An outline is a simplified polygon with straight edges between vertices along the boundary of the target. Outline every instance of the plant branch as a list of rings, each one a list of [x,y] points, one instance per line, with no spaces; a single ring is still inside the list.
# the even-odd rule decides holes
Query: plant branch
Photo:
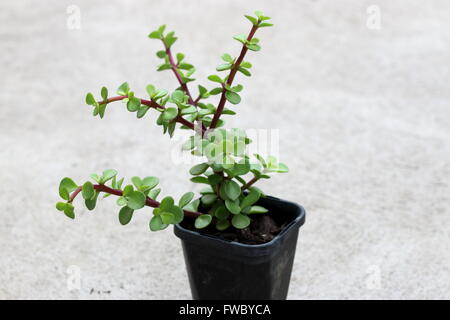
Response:
[[[105,185],[100,184],[96,184],[95,186],[94,184],[94,189],[100,192],[103,192],[118,196],[122,196],[123,194],[122,190],[116,189],[111,188]],[[160,206],[159,202],[148,197],[147,196],[145,205],[150,207],[157,208]],[[202,214],[203,213],[186,210],[182,210],[184,211],[184,215],[188,217],[194,218]],[[69,202],[72,202],[80,192],[82,189],[81,185],[70,195]]]
[[[197,106],[199,99],[200,101],[200,96],[195,100],[193,99],[191,94],[187,85],[187,83],[183,82],[183,81],[180,74],[177,70],[177,65],[174,60],[170,47],[167,47],[164,41],[163,40],[164,47],[165,45],[165,50],[172,70],[180,85],[182,89],[187,95],[189,104],[196,106]],[[206,130],[206,126],[202,123],[202,136],[203,136]]]
[[[227,83],[230,87],[232,83],[240,65],[243,61],[244,57],[248,50],[247,46],[244,43],[238,58],[231,69],[226,83]],[[219,119],[223,111],[226,101],[226,91],[225,88],[222,92],[220,100],[217,109],[211,122],[210,129],[216,128]],[[258,24],[252,26],[252,29],[247,37],[247,41],[250,41],[253,37],[255,33],[258,28]]]
[[[260,179],[255,176],[250,180],[247,183],[240,188],[243,190],[245,190],[249,188],[250,187]]]
[[[171,51],[170,47],[167,47],[163,40],[163,42],[166,50],[165,49],[172,70],[180,85],[183,90],[188,95],[188,99],[190,104],[196,106],[196,105],[195,101],[194,101],[186,83],[184,82],[183,81],[180,74],[177,70],[177,65],[174,60]]]
[[[148,106],[152,108],[164,110],[165,108],[166,107],[160,105],[154,101],[151,100],[141,99],[140,98],[141,104]],[[194,130],[195,126],[194,123],[191,122],[185,119],[180,115],[179,115],[175,118],[175,122],[176,121],[190,128],[190,129]],[[126,96],[116,96],[103,101],[98,101],[99,104],[104,104],[104,103],[108,104],[111,102],[119,101],[129,97]]]

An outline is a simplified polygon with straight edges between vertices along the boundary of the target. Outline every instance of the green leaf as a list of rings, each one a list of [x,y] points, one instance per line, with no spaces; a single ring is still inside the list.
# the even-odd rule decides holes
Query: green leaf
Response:
[[[173,213],[169,212],[162,212],[160,215],[161,219],[164,225],[165,224],[170,224],[174,222],[174,218],[175,218]]]
[[[171,210],[174,205],[174,199],[172,197],[168,196],[164,198],[163,199],[160,204],[160,209],[163,211],[171,211]]]
[[[95,208],[99,193],[97,192],[95,192],[95,195],[90,199],[85,200],[85,204],[88,210],[93,210]]]
[[[239,84],[231,88],[231,91],[235,92],[239,92],[242,91],[243,87],[243,86]]]
[[[208,76],[208,79],[211,81],[219,83],[221,83],[224,81],[217,75],[212,75]]]
[[[177,117],[178,113],[178,109],[174,107],[170,107],[166,109],[165,109],[163,113],[162,113],[164,121],[170,121]]]
[[[237,104],[240,103],[241,99],[241,97],[236,93],[232,91],[226,91],[226,95],[225,93],[226,98],[229,102],[233,104]]]
[[[211,185],[216,185],[222,181],[223,177],[221,175],[215,174],[213,174],[208,176],[208,180]]]
[[[156,91],[156,89],[154,85],[150,84],[146,86],[146,90],[148,95],[151,97],[153,97],[155,95]]]
[[[200,163],[202,164],[198,164],[191,168],[189,172],[190,172],[191,175],[199,175],[205,172],[209,167],[210,166],[206,163]]]
[[[158,185],[159,183],[159,178],[152,176],[148,176],[143,179],[141,184],[143,187],[147,187],[144,189],[148,190],[152,189]]]
[[[123,196],[127,196],[131,193],[132,193],[134,189],[132,185],[129,185],[125,186],[125,187],[123,191]]]
[[[238,71],[239,71],[243,74],[250,77],[251,75],[251,74],[246,68],[242,67],[238,67]]]
[[[100,104],[98,107],[98,113],[101,119],[104,117],[106,108],[107,106],[106,102],[105,104]]]
[[[173,206],[171,212],[174,216],[173,224],[177,224],[184,220],[184,214],[183,210],[179,207],[177,206]]]
[[[189,70],[195,67],[191,64],[185,63],[180,63],[178,67],[180,68],[178,69]],[[189,75],[187,74],[186,74],[187,76]]]
[[[261,195],[256,189],[251,189],[247,196],[241,201],[240,206],[243,209],[252,205],[258,201]]]
[[[167,47],[170,48],[177,39],[174,35],[174,32],[169,32],[164,39],[164,42]]]
[[[101,179],[98,174],[94,174],[96,173],[92,174],[91,173],[90,177],[97,182],[100,182],[100,178]]]
[[[274,25],[271,23],[263,22],[259,24],[258,27],[270,27]]]
[[[235,214],[239,214],[241,211],[241,209],[239,205],[239,201],[237,200],[233,201],[228,199],[225,200],[225,205],[226,207],[231,213]]]
[[[85,200],[91,199],[95,194],[95,191],[92,183],[88,181],[82,186],[82,195]]]
[[[151,32],[148,36],[149,38],[154,39],[160,39],[162,38],[162,34],[163,33],[159,32],[159,30],[158,30]]]
[[[140,107],[141,103],[140,99],[135,97],[133,97],[129,99],[127,103],[127,107],[128,111],[133,112],[137,111]]]
[[[130,222],[133,215],[134,210],[128,207],[123,207],[119,212],[119,222],[123,225],[125,225],[129,223]]]
[[[97,104],[93,110],[93,115],[94,117],[98,115],[99,111],[99,107]]]
[[[204,205],[208,206],[213,204],[217,199],[217,195],[213,194],[208,194],[201,197],[201,201]]]
[[[245,16],[253,25],[257,25],[258,21],[259,20],[254,17],[249,15],[245,15]]]
[[[56,209],[59,211],[64,211],[65,207],[66,207],[66,203],[64,202],[57,202],[56,205]]]
[[[146,197],[145,194],[140,191],[134,191],[127,195],[127,196],[128,203],[127,204],[129,208],[136,210],[141,208],[144,207],[146,201]]]
[[[165,63],[160,65],[159,65],[157,69],[157,71],[162,71],[166,70],[171,69],[171,65],[167,63]]]
[[[247,42],[247,38],[246,35],[241,34],[239,35],[235,36],[232,38],[242,43],[243,44],[245,44]]]
[[[151,220],[150,221],[149,226],[151,231],[159,231],[164,229],[168,226],[164,224],[163,223],[161,218],[158,214],[158,216],[153,216]]]
[[[185,57],[186,56],[182,53],[178,53],[176,54],[177,64],[179,64]]]
[[[217,72],[218,71],[222,71],[231,69],[233,65],[229,63],[225,63],[227,64],[222,64],[216,67]]]
[[[268,211],[267,209],[261,206],[251,206],[249,212],[248,210],[248,214],[254,214],[267,213]]]
[[[244,61],[240,64],[240,67],[247,68],[251,68],[252,66],[252,64],[250,62]]]
[[[102,87],[101,90],[101,96],[105,102],[106,99],[107,101],[108,95],[108,89],[106,87]]]
[[[74,210],[74,206],[70,203],[66,203],[66,205],[64,209],[64,214],[68,217],[72,219],[76,218],[75,217]]]
[[[62,179],[59,186],[59,195],[65,200],[69,200],[69,194],[73,191],[78,188],[78,185],[71,179],[67,177],[66,177]]]
[[[191,114],[196,112],[197,110],[197,108],[196,107],[191,105],[187,108],[186,108],[181,111],[181,115]]]
[[[175,122],[172,122],[168,124],[168,132],[170,137],[172,138],[175,130],[176,124]]]
[[[212,95],[216,95],[221,93],[223,92],[223,88],[221,87],[217,87],[213,89],[209,92]]]
[[[222,206],[219,206],[215,211],[215,213],[214,213],[218,220],[224,220],[228,218],[230,214],[226,207]]]
[[[123,82],[125,83],[121,84],[117,90],[117,94],[123,96],[124,96],[128,95],[129,89],[130,91],[129,86],[129,84],[127,82]]]
[[[122,196],[118,198],[117,199],[116,201],[117,205],[122,206],[123,206],[127,205],[128,201],[127,200],[124,196]]]
[[[256,51],[258,51],[262,48],[257,44],[248,44],[246,45],[249,50]]]
[[[164,50],[161,50],[156,53],[157,57],[161,58],[165,58],[167,54],[166,53]]]
[[[117,171],[113,169],[108,169],[103,171],[103,174],[101,178],[101,183],[103,184],[110,180],[117,175]]]
[[[258,10],[254,11],[255,15],[260,19],[264,18],[264,13],[262,11]]]
[[[231,224],[230,223],[228,220],[221,220],[217,222],[216,225],[215,224],[217,230],[222,231],[223,231],[230,227]]]
[[[224,188],[224,191],[228,198],[232,200],[236,200],[240,195],[241,194],[241,190],[238,184],[234,181],[230,180],[227,180],[223,183],[222,188]]]
[[[232,220],[232,224],[235,228],[239,229],[243,229],[249,226],[251,221],[249,217],[245,215],[239,214],[237,214],[233,216]]]
[[[135,176],[131,178],[131,180],[135,187],[139,189],[142,185],[142,182],[140,178],[136,176]]]
[[[139,119],[145,116],[145,115],[150,108],[150,107],[145,105],[141,105],[138,110],[137,114],[137,118],[139,118]]]
[[[199,94],[201,97],[205,97],[205,95],[207,95],[208,90],[204,87],[200,85],[198,85],[198,88]]]
[[[161,189],[159,188],[155,189],[153,189],[149,192],[148,197],[149,197],[154,200],[156,200],[157,197],[161,191]]]
[[[202,176],[197,176],[190,179],[190,180],[195,183],[200,183],[209,184],[209,182],[207,178]]]
[[[224,53],[226,54],[223,54],[221,58],[226,62],[233,63],[233,58],[228,53]]]
[[[171,98],[173,102],[178,104],[179,103],[183,103],[185,98],[185,93],[180,90],[176,90],[171,94]]]
[[[90,105],[95,105],[96,103],[96,101],[92,93],[87,93],[86,98],[86,100],[85,98],[87,104]]]
[[[198,216],[195,221],[195,226],[197,229],[201,229],[206,227],[210,224],[212,220],[212,216],[208,214],[204,214],[199,216]]]
[[[182,209],[192,211],[196,212],[198,209],[199,203],[200,205],[200,201],[201,200],[197,199],[193,201],[187,205]]]
[[[183,208],[184,207],[193,199],[194,195],[194,193],[192,192],[187,192],[180,198],[179,203],[179,207]]]

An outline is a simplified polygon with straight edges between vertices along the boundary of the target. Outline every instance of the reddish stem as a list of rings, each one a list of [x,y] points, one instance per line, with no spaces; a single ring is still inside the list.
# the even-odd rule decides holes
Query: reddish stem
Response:
[[[94,184],[94,189],[100,192],[103,192],[118,196],[122,196],[123,194],[122,190],[114,189],[104,185],[99,184],[95,185]],[[161,205],[160,204],[159,202],[148,197],[146,199],[146,203],[145,205],[150,207],[157,208]],[[182,210],[184,211],[184,215],[188,217],[194,218],[202,214],[202,213],[186,210]],[[80,192],[82,189],[81,185],[72,193],[69,199],[69,202],[72,202]]]
[[[197,104],[200,99],[200,97],[195,100],[193,99],[188,87],[186,83],[182,80],[181,76],[177,70],[177,65],[174,60],[173,57],[170,47],[167,47],[163,41],[166,51],[171,68],[181,87],[184,92],[188,95],[188,100],[189,104],[196,106],[197,106]],[[206,129],[205,125],[202,122],[202,136],[203,136]]]
[[[249,188],[250,187],[260,179],[255,176],[244,185],[240,188],[243,190],[245,190]]]
[[[244,43],[238,58],[231,69],[226,83],[227,83],[230,87],[232,83],[240,65],[243,61],[244,57],[248,50],[247,46]],[[225,95],[226,91],[225,88],[222,92],[220,100],[218,106],[211,123],[210,128],[211,129],[217,128],[216,127],[219,119],[223,111],[226,101],[226,97]],[[247,41],[250,41],[253,37],[258,27],[258,26],[254,24],[247,38]]]
[[[166,108],[151,100],[141,99],[140,98],[141,104],[151,107],[163,110]],[[195,126],[194,123],[190,122],[179,115],[174,119],[178,122],[188,127],[193,130],[194,130]],[[99,104],[103,104],[106,102],[107,104],[111,102],[119,101],[124,99],[128,97],[126,96],[117,96],[115,97],[109,98],[105,101],[98,101]]]
[[[171,68],[181,87],[185,92],[188,96],[189,103],[195,106],[196,104],[191,95],[186,83],[184,83],[181,77],[181,76],[177,70],[177,65],[174,60],[171,51],[170,47],[165,46],[166,48],[166,53],[168,57],[169,62],[171,66]]]

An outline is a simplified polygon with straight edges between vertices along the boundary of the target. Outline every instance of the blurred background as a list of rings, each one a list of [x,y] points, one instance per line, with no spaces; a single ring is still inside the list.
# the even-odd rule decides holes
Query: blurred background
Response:
[[[231,37],[249,31],[250,23],[242,16],[260,10],[272,17],[275,27],[258,30],[262,51],[249,53],[246,60],[253,63],[251,79],[239,75],[236,82],[245,85],[237,116],[228,118],[227,127],[280,129],[280,155],[291,171],[258,184],[266,193],[304,205],[308,218],[301,229],[288,299],[409,299],[450,298],[450,87],[450,3],[446,1],[317,0],[275,1],[17,1],[0,3],[0,179],[1,183],[0,264],[0,299],[187,299],[191,297],[180,244],[171,229],[153,234],[148,228],[151,210],[139,212],[128,226],[120,226],[117,217],[118,207],[110,197],[101,202],[92,214],[78,201],[77,216],[74,222],[55,210],[60,179],[67,175],[81,183],[90,173],[113,167],[124,177],[159,175],[163,194],[177,196],[199,188],[188,181],[190,165],[174,164],[170,154],[173,146],[167,135],[163,136],[150,115],[139,121],[119,103],[110,107],[104,119],[94,118],[84,100],[87,91],[98,93],[103,84],[113,91],[125,80],[142,96],[148,83],[172,90],[178,86],[171,72],[155,72],[161,43],[147,38],[148,33],[164,23],[180,37],[172,49],[186,54],[186,59],[197,67],[197,82],[212,88],[206,77],[213,73],[223,53],[239,54],[240,44]]]

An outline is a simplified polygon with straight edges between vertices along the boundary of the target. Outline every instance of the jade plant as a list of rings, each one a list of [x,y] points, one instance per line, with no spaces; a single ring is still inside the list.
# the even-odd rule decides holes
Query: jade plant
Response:
[[[196,198],[194,192],[187,192],[176,202],[172,196],[165,196],[161,201],[156,200],[161,190],[158,186],[159,179],[153,176],[143,177],[131,177],[131,184],[124,184],[124,178],[119,179],[116,170],[109,169],[100,174],[90,174],[91,181],[78,184],[68,177],[62,179],[59,186],[59,195],[64,200],[57,203],[56,208],[70,218],[75,219],[73,202],[77,196],[81,195],[88,210],[93,210],[101,193],[105,197],[112,195],[117,196],[117,204],[121,207],[117,216],[122,226],[129,223],[135,211],[147,207],[153,208],[153,214],[149,222],[149,228],[153,231],[163,230],[171,224],[178,224],[186,217],[195,219],[194,227],[201,229],[213,224],[219,232],[231,227],[241,229],[248,227],[254,214],[266,213],[267,209],[256,204],[260,197],[264,197],[263,192],[253,185],[259,180],[271,178],[268,174],[288,172],[287,166],[269,155],[265,160],[260,154],[247,155],[247,145],[251,143],[244,130],[238,129],[224,129],[223,115],[235,115],[234,111],[225,107],[227,100],[232,106],[241,103],[240,93],[243,88],[241,84],[234,85],[233,82],[238,72],[250,77],[252,64],[244,59],[248,51],[259,51],[261,48],[259,40],[253,36],[259,28],[273,26],[261,11],[256,11],[254,16],[245,16],[252,24],[250,32],[246,35],[238,35],[233,38],[243,45],[237,58],[225,52],[222,56],[223,63],[216,67],[217,72],[228,72],[227,76],[211,75],[207,78],[216,86],[210,90],[198,84],[198,94],[195,99],[189,88],[189,84],[194,81],[193,75],[196,69],[192,64],[186,61],[183,53],[172,54],[172,48],[177,39],[174,32],[166,32],[165,24],[147,36],[162,41],[163,49],[155,53],[163,62],[158,67],[158,71],[171,70],[178,81],[179,86],[173,93],[150,84],[146,88],[148,98],[137,97],[126,82],[119,86],[116,96],[110,97],[107,87],[101,88],[100,98],[96,99],[92,93],[87,94],[86,103],[92,107],[94,116],[104,117],[107,108],[112,102],[121,101],[125,104],[128,111],[135,113],[137,118],[152,117],[148,112],[150,109],[156,113],[156,124],[172,137],[176,128],[189,130],[192,134],[181,148],[202,160],[190,169],[191,182],[207,185]],[[214,95],[220,95],[217,106],[207,101]]]

